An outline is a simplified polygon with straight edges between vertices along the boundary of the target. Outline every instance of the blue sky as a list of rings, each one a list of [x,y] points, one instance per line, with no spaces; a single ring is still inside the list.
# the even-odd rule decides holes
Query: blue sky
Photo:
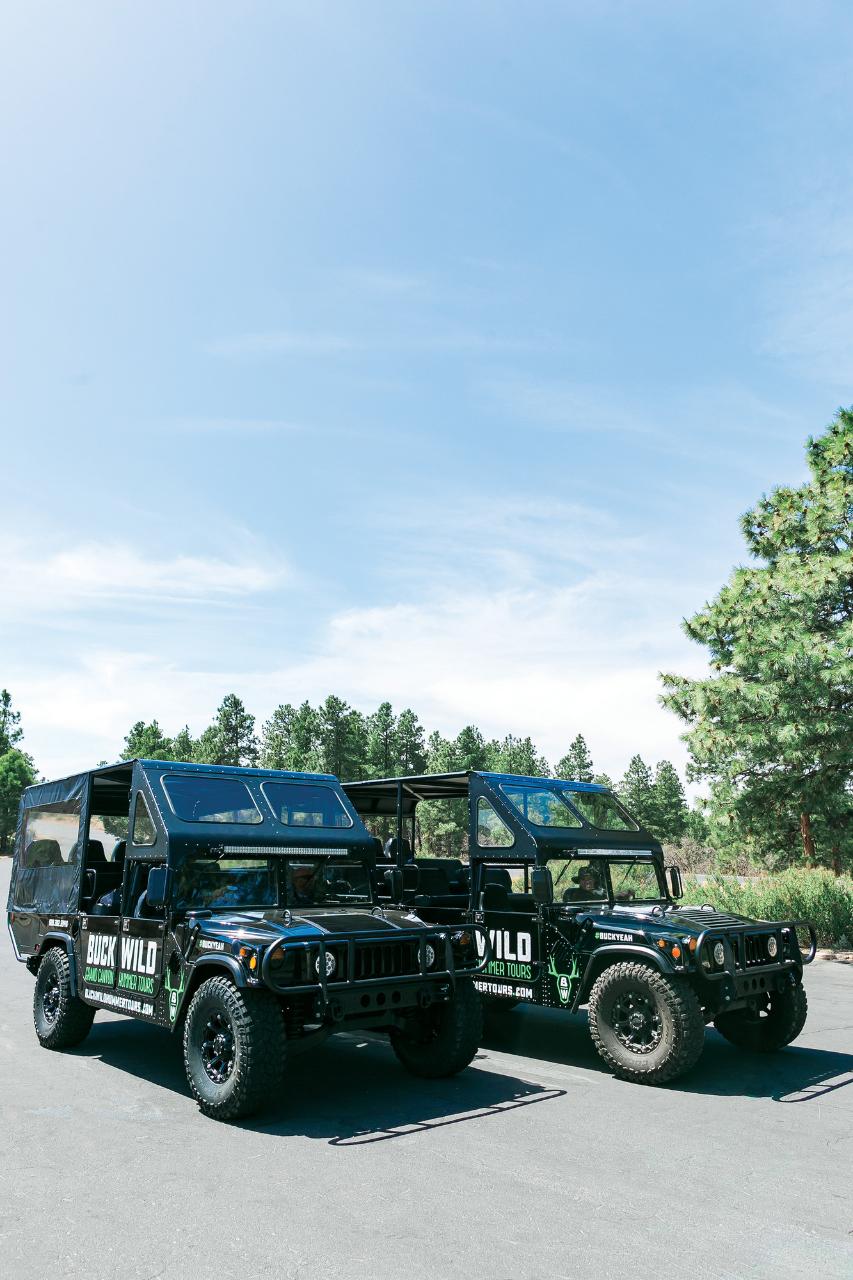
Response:
[[[701,674],[705,659],[679,630],[743,555],[737,517],[771,486],[804,477],[803,441],[853,399],[853,152],[849,136],[853,16],[845,4],[312,3],[7,5],[0,30],[0,138],[5,192],[0,208],[0,420],[3,438],[0,676],[23,713],[29,748],[48,777],[116,755],[131,721],[156,716],[167,730],[203,729],[225,692],[237,691],[261,722],[277,703],[338,693],[365,711],[387,696],[447,733],[475,721],[489,734],[530,733],[552,760],[582,730],[598,767],[619,775],[633,752],[684,763],[678,723],[656,705],[659,669]]]

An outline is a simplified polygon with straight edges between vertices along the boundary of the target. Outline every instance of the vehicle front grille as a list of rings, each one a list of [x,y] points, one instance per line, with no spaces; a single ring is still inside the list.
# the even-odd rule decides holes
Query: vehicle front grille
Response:
[[[387,942],[357,943],[355,949],[355,971],[353,976],[356,980],[414,974],[420,971],[417,941],[389,941]]]

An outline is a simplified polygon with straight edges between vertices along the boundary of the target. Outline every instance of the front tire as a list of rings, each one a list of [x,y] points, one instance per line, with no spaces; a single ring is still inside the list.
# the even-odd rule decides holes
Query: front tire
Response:
[[[624,962],[607,967],[594,984],[589,999],[589,1026],[596,1050],[617,1077],[637,1083],[660,1085],[690,1070],[701,1054],[704,1042],[704,1022],[697,996],[684,980],[668,977],[642,963]]]
[[[792,1042],[801,1032],[806,1021],[808,1008],[805,990],[801,984],[783,990],[770,993],[766,996],[767,1003],[763,1008],[743,1009],[719,1014],[713,1023],[718,1032],[737,1047],[756,1052],[775,1052]]]
[[[67,953],[61,948],[53,947],[43,956],[37,972],[33,1004],[33,1014],[36,1033],[42,1046],[52,1050],[60,1050],[76,1046],[86,1038],[92,1026],[95,1010],[73,994],[71,978],[71,964]]]
[[[185,1069],[190,1088],[204,1114],[218,1120],[229,1121],[252,1114],[268,1102],[282,1080],[285,1058],[285,1031],[282,1009],[271,992],[260,990],[238,990],[227,977],[216,976],[202,983],[191,1000],[184,1025],[183,1045]]]
[[[483,1027],[483,1014],[481,1001],[470,979],[457,980],[455,994],[449,1002],[434,1005],[409,1017],[404,1027],[390,1031],[391,1045],[398,1059],[409,1072],[421,1078],[440,1078],[455,1075],[471,1063],[480,1045]]]

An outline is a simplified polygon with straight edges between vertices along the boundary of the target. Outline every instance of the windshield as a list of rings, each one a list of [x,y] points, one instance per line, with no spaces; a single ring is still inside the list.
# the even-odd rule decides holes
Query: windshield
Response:
[[[337,862],[324,858],[289,860],[283,869],[285,900],[287,906],[294,909],[314,905],[342,903],[372,903],[372,887],[368,868],[363,864],[352,862]]]
[[[245,858],[228,860],[193,859],[176,871],[174,902],[176,909],[210,909],[224,907],[269,907],[278,905],[277,871],[274,859],[256,859]]]
[[[611,886],[614,902],[659,902],[666,899],[665,887],[659,882],[657,868],[650,858],[617,859],[596,857],[592,859],[582,857],[569,859],[550,859],[548,863],[554,882],[554,901],[570,904],[581,903],[593,904],[608,900]]]
[[[294,909],[312,905],[344,903],[372,903],[371,876],[366,865],[356,862],[318,858],[284,859],[279,856],[271,858],[193,859],[176,871],[174,903],[176,909],[248,908],[286,906]]]

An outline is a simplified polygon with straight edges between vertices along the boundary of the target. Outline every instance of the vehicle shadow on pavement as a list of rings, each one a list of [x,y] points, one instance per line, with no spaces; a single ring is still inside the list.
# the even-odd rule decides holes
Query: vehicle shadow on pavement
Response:
[[[723,1096],[765,1097],[785,1104],[816,1100],[853,1083],[853,1054],[805,1047],[797,1042],[776,1054],[751,1053],[732,1046],[711,1027],[707,1027],[703,1054],[694,1070],[664,1086],[678,1092]],[[592,1046],[586,1014],[568,1015],[561,1011],[529,1007],[488,1016],[483,1044],[488,1049],[606,1073],[607,1069]]]
[[[363,1145],[421,1133],[511,1111],[564,1097],[566,1090],[546,1087],[515,1077],[478,1069],[477,1062],[457,1076],[439,1080],[415,1079],[403,1069],[382,1037],[347,1034],[333,1037],[314,1050],[292,1056],[288,1063],[280,1098],[258,1116],[235,1122],[237,1127],[271,1135],[316,1137],[336,1146]],[[161,1029],[124,1020],[96,1022],[85,1043],[69,1053],[102,1061],[105,1065],[185,1097],[188,1107],[195,1107],[185,1077],[179,1038]]]
[[[704,1052],[697,1066],[687,1075],[675,1081],[668,1087],[676,1091],[710,1095],[764,1098],[787,1104],[817,1100],[853,1083],[853,1055],[836,1051],[811,1048],[795,1043],[776,1053],[764,1054],[745,1051],[732,1046],[712,1028],[707,1028]]]

